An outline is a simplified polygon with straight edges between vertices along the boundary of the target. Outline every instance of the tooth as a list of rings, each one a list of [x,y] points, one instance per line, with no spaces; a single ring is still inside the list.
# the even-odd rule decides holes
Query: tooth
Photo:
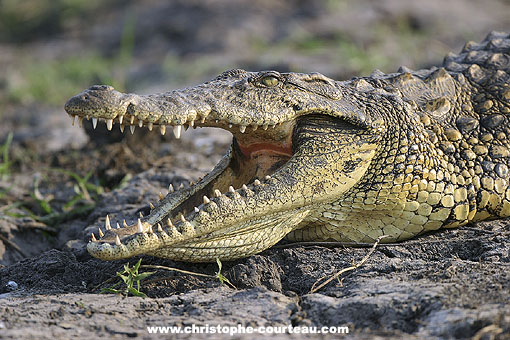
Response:
[[[252,131],[256,131],[258,129],[258,125],[254,125],[252,129],[254,130]]]
[[[271,179],[271,176],[270,175],[266,175],[264,178],[267,180]]]
[[[171,220],[170,219],[169,217],[167,220],[167,223],[168,227],[174,227],[174,226]]]
[[[184,187],[184,183],[181,183],[179,186],[179,190],[182,190]]]
[[[219,120],[217,119],[214,121],[217,123],[219,123]]]
[[[134,134],[135,128],[135,126],[134,125],[130,125],[130,130],[131,134]]]
[[[221,190],[220,192],[218,189],[215,189],[214,192],[215,196],[218,197],[222,196]]]
[[[267,130],[268,129],[268,125],[266,124],[264,124],[263,127],[264,130]]]
[[[254,180],[254,185],[259,185],[262,183],[257,179]]]
[[[197,207],[194,207],[194,211],[197,213],[200,211]]]
[[[93,128],[96,129],[97,125],[97,123],[98,119],[96,118],[92,118],[92,120]]]
[[[230,127],[228,128],[232,128],[233,125],[231,124],[227,125]]]
[[[160,127],[160,131],[161,135],[165,135],[166,131],[166,127],[165,125],[161,125]]]
[[[180,220],[183,222],[186,222],[186,220],[183,214],[181,212],[180,216]]]
[[[120,124],[119,127],[122,134],[124,131],[124,127],[125,129],[124,125]]]
[[[210,203],[210,199],[206,196],[203,196],[203,203],[206,204]]]
[[[86,119],[89,120],[90,120],[90,116],[88,115],[86,115]]]
[[[230,191],[228,192],[235,193],[235,188],[234,190],[233,186],[229,186],[228,190]]]
[[[117,221],[116,226],[116,228],[119,229],[121,228],[119,223]]]
[[[77,116],[75,115],[73,115],[72,118],[72,126],[76,125],[75,124],[75,121]]]
[[[164,199],[165,196],[160,192],[159,193],[159,199],[160,201]]]
[[[123,116],[119,116],[118,120],[120,125],[121,123],[122,125],[123,120]]]
[[[92,241],[96,242],[97,240],[95,237],[94,233],[91,233],[91,237]]]
[[[161,233],[162,231],[163,233],[163,231],[162,227],[160,223],[158,223],[157,226],[157,231]]]
[[[149,122],[147,126],[150,132],[151,130],[152,132],[153,127],[153,123],[151,122]]]
[[[143,126],[143,122],[141,119],[138,123],[138,124],[141,129]]]
[[[178,125],[173,127],[173,132],[175,136],[176,139],[180,139],[181,135],[182,125]]]
[[[240,126],[240,132],[243,133],[245,132],[246,128],[246,126]]]
[[[78,117],[78,124],[80,128],[82,127],[83,123],[83,117]]]
[[[242,189],[246,190],[244,191],[248,190],[248,188],[244,183],[242,186]]]
[[[122,245],[121,244],[120,239],[118,235],[116,235],[115,240],[115,244],[118,246]]]
[[[113,125],[113,119],[107,119],[106,122],[107,129],[110,131],[112,129]]]
[[[151,234],[153,233],[152,225],[149,225],[148,229],[148,233],[152,233]]]
[[[132,126],[134,122],[134,118],[136,117],[132,116],[130,118],[130,123]]]
[[[140,212],[139,213],[140,218],[143,218],[143,214],[144,213]]]
[[[192,120],[189,122],[189,126],[192,127],[194,126],[194,120]]]
[[[206,117],[204,117],[206,116],[202,117],[201,122],[202,124],[205,123]]]
[[[105,229],[108,230],[112,229],[111,228],[110,220],[108,215],[106,215],[105,225]]]
[[[100,237],[103,237],[104,235],[104,234],[101,229],[102,228],[98,228],[98,232]]]
[[[125,220],[123,220],[123,227],[128,227],[128,226]]]
[[[169,192],[174,192],[175,191],[172,183],[170,183],[169,186]]]
[[[139,233],[143,233],[143,228],[142,223],[140,219],[138,219],[137,226],[137,232]]]
[[[151,210],[153,210],[155,207],[152,203],[151,201],[149,204]]]

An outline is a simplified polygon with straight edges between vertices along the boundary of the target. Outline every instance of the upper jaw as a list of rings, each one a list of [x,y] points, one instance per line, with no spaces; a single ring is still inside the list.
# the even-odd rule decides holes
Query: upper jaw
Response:
[[[73,126],[76,118],[81,126],[83,118],[91,119],[94,129],[99,121],[104,120],[108,130],[111,130],[116,123],[120,124],[121,132],[128,125],[133,133],[135,127],[146,127],[150,130],[157,128],[163,136],[166,132],[167,127],[172,127],[176,138],[180,138],[183,129],[201,127],[218,127],[229,131],[236,135],[241,135],[248,131],[257,131],[278,130],[277,127],[294,116],[294,112],[288,112],[282,117],[245,110],[235,110],[222,104],[218,106],[211,96],[200,97],[200,87],[169,92],[161,95],[152,95],[142,96],[134,94],[124,94],[107,85],[95,85],[68,100],[65,106],[65,110],[73,119]],[[278,137],[278,133],[269,133],[274,135]]]

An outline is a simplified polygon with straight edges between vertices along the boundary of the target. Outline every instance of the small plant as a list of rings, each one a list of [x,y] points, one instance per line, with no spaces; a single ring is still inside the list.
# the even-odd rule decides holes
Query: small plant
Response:
[[[117,276],[120,277],[126,286],[124,289],[119,289],[113,288],[119,286],[122,282],[116,283],[113,287],[109,288],[103,288],[100,293],[111,293],[120,294],[128,296],[129,294],[140,297],[147,297],[147,295],[140,291],[140,281],[155,273],[156,272],[150,272],[138,273],[139,268],[141,263],[141,258],[133,267],[129,267],[129,263],[124,265],[124,271],[120,272],[117,272]],[[136,284],[136,288],[134,287]]]
[[[222,284],[227,284],[232,287],[235,288],[235,286],[221,273],[222,265],[221,260],[220,262],[219,258],[216,258],[216,260],[218,267],[218,271],[215,276]]]
[[[13,136],[13,132],[10,132],[7,137],[6,142],[5,140],[4,144],[0,145],[0,151],[2,159],[0,163],[0,179],[2,179],[9,175],[10,171],[9,170],[11,163],[9,160],[9,148],[12,141]]]

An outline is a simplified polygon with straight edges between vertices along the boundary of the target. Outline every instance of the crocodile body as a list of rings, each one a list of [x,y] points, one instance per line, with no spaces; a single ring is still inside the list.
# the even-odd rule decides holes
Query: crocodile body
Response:
[[[510,39],[508,34],[493,32],[481,44],[467,43],[461,53],[447,55],[441,67],[414,71],[402,67],[395,73],[387,74],[377,71],[368,77],[356,78],[349,81],[335,81],[317,73],[307,74],[231,70],[204,84],[167,93],[143,96],[121,93],[108,86],[94,86],[67,101],[66,111],[75,118],[104,119],[109,129],[116,123],[133,128],[138,125],[165,132],[168,125],[179,138],[183,126],[224,128],[233,133],[232,147],[214,169],[191,187],[169,192],[145,217],[119,228],[111,228],[108,217],[104,229],[99,229],[99,240],[93,235],[87,249],[93,256],[108,260],[145,254],[183,261],[203,262],[249,256],[270,247],[283,238],[294,240],[331,240],[355,242],[374,242],[379,236],[387,235],[383,242],[401,241],[431,230],[458,227],[474,221],[510,217]]]

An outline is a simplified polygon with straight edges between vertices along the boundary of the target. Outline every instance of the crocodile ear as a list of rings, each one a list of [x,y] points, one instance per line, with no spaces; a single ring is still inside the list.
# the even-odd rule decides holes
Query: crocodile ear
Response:
[[[329,99],[338,100],[342,98],[342,93],[336,82],[332,79],[325,76],[323,74],[314,72],[309,74],[300,74],[290,73],[286,74],[287,78],[287,82],[294,85],[306,90],[307,91],[315,93]]]

